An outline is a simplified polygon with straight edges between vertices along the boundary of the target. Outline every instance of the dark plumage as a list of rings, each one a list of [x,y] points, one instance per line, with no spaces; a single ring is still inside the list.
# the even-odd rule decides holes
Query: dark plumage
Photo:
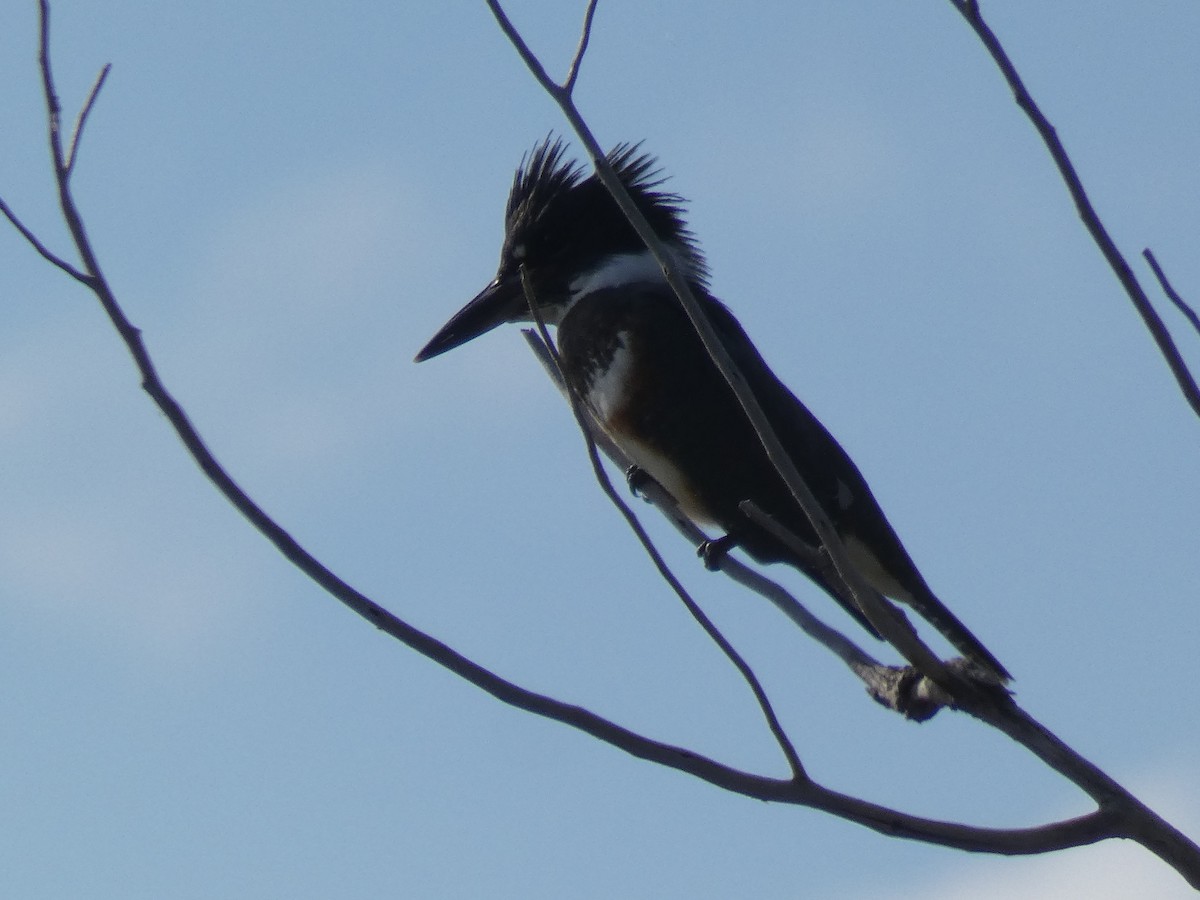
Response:
[[[447,351],[506,321],[529,320],[519,275],[522,265],[531,278],[541,314],[556,326],[564,373],[607,433],[640,468],[664,487],[699,526],[717,526],[758,562],[788,562],[815,581],[870,631],[874,631],[846,593],[739,511],[740,502],[751,499],[811,546],[819,541],[809,522],[772,465],[732,391],[709,356],[658,266],[599,180],[565,159],[562,142],[546,139],[521,164],[511,190],[505,216],[505,236],[497,278],[445,325],[416,357],[420,361]],[[663,182],[654,159],[634,145],[620,145],[608,157],[640,210],[675,256],[713,326],[750,385],[788,453],[842,539],[855,566],[880,593],[911,606],[966,656],[1004,681],[1009,673],[930,590],[852,460],[823,426],[771,371],[730,311],[708,291],[706,262],[685,222],[683,198],[660,189]]]

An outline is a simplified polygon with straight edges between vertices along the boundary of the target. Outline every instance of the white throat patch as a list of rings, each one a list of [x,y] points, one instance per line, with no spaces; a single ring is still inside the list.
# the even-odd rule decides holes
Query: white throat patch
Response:
[[[599,265],[572,281],[568,287],[573,298],[601,290],[628,286],[632,284],[666,282],[660,266],[648,249],[644,249],[639,252],[615,255],[604,259]]]
[[[638,284],[667,284],[662,268],[647,247],[639,251],[607,257],[591,270],[582,274],[570,283],[568,287],[572,301],[588,293],[601,290],[625,287]],[[703,274],[703,266],[684,246],[668,245],[667,249],[672,261],[685,278],[695,278]]]
[[[610,256],[588,271],[583,273],[568,284],[568,296],[565,302],[542,308],[545,324],[557,326],[566,314],[580,298],[592,292],[641,284],[667,284],[661,267],[647,248],[636,252]],[[691,254],[680,248],[668,246],[668,252],[685,277],[697,277],[697,270],[703,272],[703,265],[694,260]],[[527,315],[521,321],[529,320]]]

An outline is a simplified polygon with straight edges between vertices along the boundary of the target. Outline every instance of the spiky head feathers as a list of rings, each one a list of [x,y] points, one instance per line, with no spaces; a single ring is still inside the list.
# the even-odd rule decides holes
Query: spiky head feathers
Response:
[[[523,159],[512,184],[505,215],[505,236],[500,270],[525,264],[532,270],[551,268],[584,272],[602,258],[618,254],[640,254],[646,247],[596,174],[586,174],[580,164],[566,158],[564,141],[549,136]],[[684,219],[684,200],[680,195],[660,189],[665,180],[653,155],[640,153],[640,144],[622,143],[612,150],[606,157],[633,200],[660,239],[670,246],[693,279],[703,282],[707,274],[702,255]]]
[[[514,178],[506,209],[505,234],[499,269],[494,280],[454,315],[416,356],[418,361],[438,356],[506,322],[529,320],[530,311],[521,276],[522,269],[532,280],[537,304],[546,321],[556,325],[578,298],[592,291],[662,278],[662,271],[597,175],[587,175],[578,164],[566,158],[563,141],[549,137],[524,158]],[[621,144],[606,157],[633,200],[686,276],[704,286],[708,274],[703,257],[685,222],[682,197],[660,189],[664,180],[653,157],[639,153],[639,145]]]

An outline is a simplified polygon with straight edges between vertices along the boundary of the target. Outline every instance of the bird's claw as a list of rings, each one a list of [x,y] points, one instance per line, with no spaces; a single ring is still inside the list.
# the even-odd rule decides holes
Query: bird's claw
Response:
[[[724,559],[730,550],[737,545],[737,540],[730,533],[719,538],[707,540],[701,543],[697,549],[697,554],[703,561],[706,569],[713,571],[719,570]]]
[[[643,469],[635,464],[632,464],[626,469],[625,476],[630,491],[633,496],[649,500],[646,490],[649,485],[654,483],[653,478]]]

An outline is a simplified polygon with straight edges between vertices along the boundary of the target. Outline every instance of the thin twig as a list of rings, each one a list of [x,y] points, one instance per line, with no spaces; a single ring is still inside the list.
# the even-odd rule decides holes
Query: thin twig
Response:
[[[769,458],[812,525],[838,573],[871,625],[903,654],[904,648],[912,645],[908,635],[899,628],[890,610],[879,603],[850,559],[838,533],[787,453],[755,396],[705,315],[669,250],[663,245],[616,175],[569,93],[549,76],[538,59],[508,19],[498,0],[485,0],[495,19],[542,88],[555,100],[585,148],[597,174],[654,257],[718,369],[729,384],[757,434]],[[951,693],[969,688],[939,661],[935,654],[922,644],[924,651],[915,658],[904,656]]]
[[[840,658],[853,669],[864,667],[888,668],[881,663],[840,632],[821,621],[780,584],[740,561],[733,554],[723,554],[715,561],[721,572],[734,581],[769,600],[799,627]],[[652,479],[638,490],[646,500],[656,507],[690,545],[698,546],[708,538],[679,508],[674,498]],[[570,402],[568,389],[547,348],[538,334],[533,329],[521,329],[528,345],[563,396]],[[590,428],[590,437],[620,471],[627,471],[634,463],[600,428]]]
[[[887,601],[867,584],[863,589],[871,592],[876,603],[891,613],[895,617],[896,633],[900,639],[897,643],[897,649],[908,659],[915,661],[918,668],[924,671],[934,670],[942,664],[921,641],[915,630],[903,615],[891,608]],[[792,532],[752,501],[744,501],[740,506],[741,511],[752,521],[761,527],[794,552],[803,553],[808,546]]]
[[[750,688],[775,739],[785,756],[794,779],[805,782],[808,778],[797,752],[776,714],[765,690],[751,668],[691,596],[668,566],[636,516],[614,487],[599,457],[588,414],[584,410],[582,402],[566,379],[555,347],[549,335],[526,270],[522,264],[520,271],[523,290],[542,345],[557,371],[574,417],[585,442],[595,476],[605,494],[618,509],[652,561],[659,573],[674,591],[692,616],[736,668]]]
[[[838,657],[864,685],[872,698],[886,707],[915,720],[927,720],[950,699],[912,669],[901,669],[881,663],[839,631],[820,620],[780,584],[728,554],[723,554],[716,563],[721,573],[736,583],[768,600],[805,633]],[[656,482],[651,479],[639,488],[639,493],[662,513],[690,545],[697,546],[708,537],[683,514],[672,496]],[[570,403],[568,389],[549,350],[535,330],[521,329],[528,345],[554,384]],[[590,437],[620,471],[628,471],[632,462],[614,442],[588,418]],[[818,563],[814,558],[814,565],[828,565],[827,558]]]
[[[89,115],[111,69],[111,63],[106,63],[100,71],[77,118],[67,152],[65,162],[65,174],[69,177],[73,170],[79,144]]]
[[[583,59],[589,43],[593,20],[598,0],[589,0],[585,13],[579,42],[574,56],[563,84],[563,89],[569,94],[573,93]]]
[[[1144,248],[1143,256],[1151,268],[1163,292],[1181,313],[1185,316],[1196,331],[1200,334],[1200,318],[1195,311],[1175,290],[1160,266],[1154,254],[1149,248]]]
[[[536,79],[550,92],[548,85],[553,86],[552,96],[557,99],[558,94],[566,90],[547,75],[539,59],[532,52],[496,0],[486,0],[488,6],[502,31],[514,46],[526,65],[533,73]],[[585,18],[585,24],[589,21]]]
[[[1116,246],[1089,199],[1076,170],[1054,128],[1033,99],[998,38],[983,19],[978,3],[973,0],[950,0],[984,45],[1003,75],[1013,93],[1015,101],[1031,121],[1047,148],[1065,184],[1083,223],[1133,304],[1174,376],[1181,391],[1196,415],[1200,417],[1200,389],[1177,348],[1168,330],[1151,303],[1124,257]]]
[[[88,276],[49,250],[37,237],[33,232],[24,225],[4,200],[0,197],[0,210],[10,222],[34,249],[45,259],[72,277],[86,286],[91,286],[91,281]]]
[[[60,131],[61,105],[54,87],[49,46],[50,34],[50,10],[48,0],[39,0],[40,17],[39,50],[38,56],[42,79],[44,100],[47,108],[48,135],[56,176],[60,175],[64,170]]]

